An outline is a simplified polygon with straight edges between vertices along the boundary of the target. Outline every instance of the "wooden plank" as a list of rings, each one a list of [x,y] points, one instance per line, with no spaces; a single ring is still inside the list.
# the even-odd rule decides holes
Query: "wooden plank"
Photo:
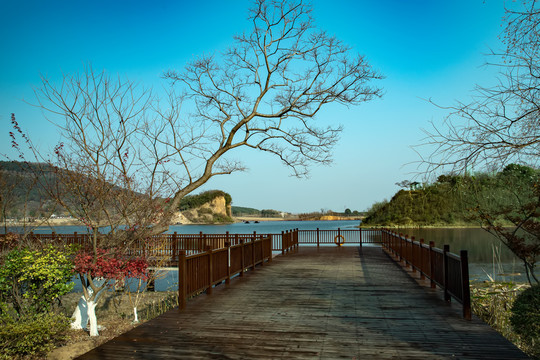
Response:
[[[185,311],[172,310],[108,342],[84,355],[80,359],[116,359],[120,358],[147,359],[191,359],[202,358],[245,359],[286,358],[303,359],[368,358],[437,359],[453,357],[464,359],[523,359],[528,358],[513,345],[481,321],[475,318],[471,322],[461,318],[461,307],[444,302],[439,291],[421,285],[390,260],[379,247],[363,246],[361,251],[356,247],[301,247],[299,252],[276,258],[271,265],[231,280],[231,286],[216,288],[212,297],[201,296],[189,301]]]

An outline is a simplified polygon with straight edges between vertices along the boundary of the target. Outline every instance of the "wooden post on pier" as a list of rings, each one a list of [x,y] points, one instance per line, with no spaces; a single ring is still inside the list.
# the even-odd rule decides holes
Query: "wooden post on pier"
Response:
[[[208,295],[212,295],[213,291],[213,253],[212,248],[210,245],[206,245],[206,250],[208,258],[208,287],[206,291],[207,296]]]
[[[465,250],[460,250],[461,270],[462,292],[463,317],[468,320],[471,320],[471,306],[470,291],[469,280],[468,257],[468,252]]]
[[[444,283],[444,300],[450,303],[451,299],[451,298],[450,294],[448,290],[449,277],[448,268],[449,268],[448,261],[449,245],[444,245],[443,250],[443,263]]]
[[[187,285],[186,280],[187,282],[186,265],[186,254],[185,250],[180,250],[178,253],[178,277],[179,291],[178,298],[179,310],[185,309],[187,301]]]
[[[436,288],[436,284],[434,280],[434,274],[435,270],[434,257],[433,253],[434,253],[433,249],[434,245],[434,241],[430,241],[429,244],[429,261],[430,271],[429,269],[430,284],[431,288],[435,289]]]

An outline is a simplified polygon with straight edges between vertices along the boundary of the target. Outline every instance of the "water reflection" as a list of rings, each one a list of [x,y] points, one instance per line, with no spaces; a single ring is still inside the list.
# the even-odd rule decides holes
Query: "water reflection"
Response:
[[[469,257],[469,270],[471,280],[478,280],[480,281],[493,279],[499,281],[526,281],[525,271],[521,261],[498,239],[484,230],[479,228],[446,228],[440,229],[429,228],[425,229],[400,229],[399,232],[405,235],[413,236],[418,240],[423,238],[426,242],[435,241],[435,246],[441,248],[447,243],[450,247],[450,251],[459,255],[460,250],[467,250]]]

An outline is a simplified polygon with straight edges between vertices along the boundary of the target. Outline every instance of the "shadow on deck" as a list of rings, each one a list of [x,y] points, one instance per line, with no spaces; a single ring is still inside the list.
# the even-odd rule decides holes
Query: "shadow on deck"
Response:
[[[267,358],[278,359],[385,359],[390,358],[413,359],[439,359],[443,358],[478,359],[524,359],[526,355],[484,323],[474,317],[472,321],[463,320],[460,306],[445,304],[439,291],[423,286],[409,276],[401,267],[390,260],[380,247],[333,247],[304,247],[295,254],[275,258],[272,264],[248,273],[242,279],[236,278],[231,281],[231,286],[218,286],[211,297],[202,295],[188,302],[186,310],[180,312],[174,309],[122,335],[83,355],[78,359],[263,359]]]

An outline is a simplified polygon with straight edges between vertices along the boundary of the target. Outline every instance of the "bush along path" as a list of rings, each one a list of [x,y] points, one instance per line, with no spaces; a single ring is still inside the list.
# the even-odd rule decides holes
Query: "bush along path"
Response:
[[[533,358],[540,358],[540,286],[536,285],[531,287],[527,284],[492,282],[471,284],[471,290],[472,310],[476,315]]]

